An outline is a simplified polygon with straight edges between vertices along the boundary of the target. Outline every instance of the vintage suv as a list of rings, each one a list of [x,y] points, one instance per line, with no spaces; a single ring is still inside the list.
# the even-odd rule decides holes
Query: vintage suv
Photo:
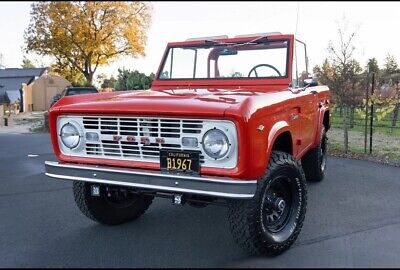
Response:
[[[269,255],[278,254],[289,248],[299,235],[306,212],[307,194],[306,181],[322,181],[326,165],[327,140],[326,133],[330,126],[330,94],[327,86],[318,86],[317,80],[309,78],[306,45],[293,36],[275,32],[231,37],[225,36],[198,38],[168,44],[154,81],[150,90],[106,93],[63,97],[49,111],[50,132],[54,150],[59,162],[45,162],[46,175],[53,178],[72,180],[75,200],[80,210],[90,219],[105,224],[118,224],[136,219],[146,211],[155,197],[169,198],[175,203],[201,207],[211,204],[227,205],[229,226],[237,243],[249,253]]]

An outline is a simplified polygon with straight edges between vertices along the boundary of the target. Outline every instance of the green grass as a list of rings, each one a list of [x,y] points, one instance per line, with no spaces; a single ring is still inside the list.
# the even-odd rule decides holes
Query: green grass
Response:
[[[374,134],[373,139],[372,156],[382,158],[389,161],[398,162],[400,161],[400,136],[391,134],[390,135],[376,131]],[[349,153],[358,154],[364,155],[364,132],[356,129],[350,129],[349,132]],[[342,128],[337,128],[333,126],[327,133],[328,137],[329,149],[340,152],[344,152],[344,136]],[[369,138],[368,136],[367,147],[367,153],[369,153]]]

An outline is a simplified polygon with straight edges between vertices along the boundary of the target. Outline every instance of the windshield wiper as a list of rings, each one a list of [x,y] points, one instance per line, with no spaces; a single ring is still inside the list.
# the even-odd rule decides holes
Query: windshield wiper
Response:
[[[220,42],[219,41],[211,40],[207,40],[209,39],[205,40],[203,40],[207,43],[211,43],[221,45],[234,45],[235,43]]]
[[[267,36],[263,36],[259,37],[250,41],[249,41],[242,43],[234,43],[222,42],[208,39],[204,40],[207,43],[212,43],[218,45],[226,45],[226,46],[230,45],[234,47],[249,45],[254,45],[258,43],[255,43],[255,42],[263,38],[267,38]]]
[[[259,37],[255,39],[251,40],[247,42],[241,43],[234,45],[233,45],[234,47],[241,46],[250,45],[254,45],[258,43],[253,43],[261,39],[266,38],[268,37],[266,36],[262,36],[260,37]]]

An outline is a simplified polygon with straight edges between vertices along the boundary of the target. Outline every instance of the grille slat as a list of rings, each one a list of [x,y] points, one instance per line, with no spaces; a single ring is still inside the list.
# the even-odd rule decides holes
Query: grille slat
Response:
[[[98,157],[120,157],[128,160],[159,162],[159,150],[174,150],[178,151],[185,150],[193,150],[181,146],[180,141],[181,137],[186,136],[195,136],[202,133],[203,125],[203,121],[197,120],[184,120],[176,119],[133,117],[83,117],[83,121],[84,128],[90,132],[97,132],[100,137],[100,142],[86,142],[86,155]],[[150,144],[145,146],[140,140],[141,137],[149,138]],[[164,143],[156,143],[155,138],[164,138]],[[200,163],[204,165],[204,156],[200,154]],[[133,137],[135,140],[128,141],[128,137]],[[112,138],[121,136],[115,142]],[[197,151],[201,154],[201,151]]]

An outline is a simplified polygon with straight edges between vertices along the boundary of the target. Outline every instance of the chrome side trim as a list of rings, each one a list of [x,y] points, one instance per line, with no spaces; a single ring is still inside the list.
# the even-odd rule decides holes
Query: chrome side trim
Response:
[[[257,186],[257,180],[243,181],[219,177],[214,178],[193,176],[165,174],[157,171],[151,171],[128,169],[119,169],[107,167],[101,167],[88,165],[62,164],[55,162],[45,161],[46,175],[53,178],[59,179],[116,185],[134,187],[148,189],[158,191],[164,191],[204,195],[227,198],[245,199],[249,199],[254,196]]]

